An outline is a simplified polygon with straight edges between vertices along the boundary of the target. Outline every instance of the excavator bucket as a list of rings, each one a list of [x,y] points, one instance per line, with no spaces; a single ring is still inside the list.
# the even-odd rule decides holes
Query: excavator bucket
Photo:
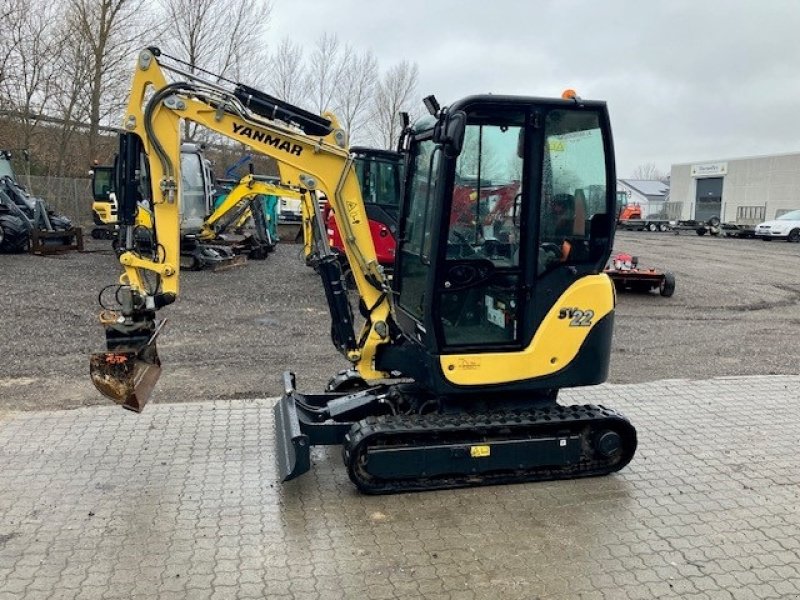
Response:
[[[211,272],[219,272],[238,267],[247,263],[248,257],[244,254],[234,254],[228,258],[213,263],[211,267]]]
[[[93,384],[104,395],[125,408],[139,413],[146,404],[161,373],[161,365],[153,342],[140,351],[123,350],[95,353],[90,356],[90,373]]]

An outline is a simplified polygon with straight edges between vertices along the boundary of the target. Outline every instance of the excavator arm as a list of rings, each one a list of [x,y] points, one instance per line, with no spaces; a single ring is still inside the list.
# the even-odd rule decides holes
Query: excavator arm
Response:
[[[102,311],[100,319],[106,330],[107,351],[91,356],[90,370],[93,382],[101,392],[128,409],[142,410],[161,372],[155,341],[164,323],[155,317],[158,310],[175,301],[179,293],[180,261],[180,121],[191,121],[278,161],[283,185],[325,193],[339,216],[337,224],[350,261],[358,292],[369,315],[358,337],[354,334],[351,310],[335,259],[327,248],[324,224],[314,199],[304,209],[313,215],[322,278],[331,311],[334,343],[366,381],[386,376],[374,367],[376,349],[389,340],[390,305],[383,270],[376,258],[359,185],[343,131],[332,113],[318,117],[239,83],[228,87],[202,80],[172,64],[157,48],[146,48],[137,57],[121,139],[117,187],[120,205],[122,274],[113,294],[117,304]],[[137,209],[143,197],[153,211],[153,254],[139,254],[133,241]]]

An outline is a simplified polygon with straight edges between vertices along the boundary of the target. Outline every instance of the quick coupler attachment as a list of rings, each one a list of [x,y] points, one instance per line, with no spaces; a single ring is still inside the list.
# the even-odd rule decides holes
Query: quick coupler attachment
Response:
[[[310,441],[308,436],[302,432],[295,401],[294,376],[287,372],[284,376],[285,393],[274,407],[275,447],[277,468],[281,483],[293,479],[305,473],[310,470]]]

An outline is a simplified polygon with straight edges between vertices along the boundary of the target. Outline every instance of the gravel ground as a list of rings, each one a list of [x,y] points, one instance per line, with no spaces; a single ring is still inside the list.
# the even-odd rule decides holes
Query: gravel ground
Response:
[[[654,294],[619,296],[610,382],[633,383],[662,379],[704,379],[724,375],[797,374],[800,337],[796,333],[800,320],[800,244],[637,232],[618,234],[616,248],[639,256],[641,264],[671,270],[677,278],[676,294],[669,300]],[[185,273],[182,277],[182,294],[178,303],[162,312],[171,320],[158,342],[164,370],[153,399],[158,402],[267,397],[281,394],[281,372],[295,370],[301,390],[318,391],[336,371],[348,365],[330,344],[327,310],[317,275],[302,264],[299,245],[283,244],[265,261],[252,261],[243,267],[218,273]],[[97,323],[97,291],[114,280],[119,269],[107,243],[87,240],[88,252],[57,257],[0,254],[0,415],[9,410],[68,408],[107,402],[93,388],[88,377],[88,354],[103,348],[102,330]]]

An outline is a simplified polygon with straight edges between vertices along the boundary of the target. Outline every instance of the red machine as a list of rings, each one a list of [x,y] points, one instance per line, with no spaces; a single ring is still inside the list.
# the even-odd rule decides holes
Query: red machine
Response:
[[[635,219],[642,219],[642,212],[640,204],[628,204],[622,208],[619,216],[619,220],[623,221]]]
[[[605,272],[613,281],[618,291],[649,292],[657,288],[662,297],[671,297],[675,289],[675,279],[672,273],[650,268],[639,268],[637,257],[624,253],[618,253],[612,256]]]
[[[355,168],[360,184],[371,233],[378,261],[386,268],[391,269],[395,261],[396,238],[402,177],[402,165],[401,156],[398,152],[360,147],[353,147],[350,152],[355,155]],[[324,209],[324,216],[327,227],[329,245],[344,258],[344,246],[335,223],[335,216],[327,202]]]
[[[450,220],[451,224],[459,224],[467,226],[484,225],[492,225],[496,219],[510,215],[514,201],[519,192],[521,182],[515,181],[504,185],[493,185],[480,188],[480,203],[483,209],[476,210],[477,194],[474,187],[456,184],[454,188]]]

